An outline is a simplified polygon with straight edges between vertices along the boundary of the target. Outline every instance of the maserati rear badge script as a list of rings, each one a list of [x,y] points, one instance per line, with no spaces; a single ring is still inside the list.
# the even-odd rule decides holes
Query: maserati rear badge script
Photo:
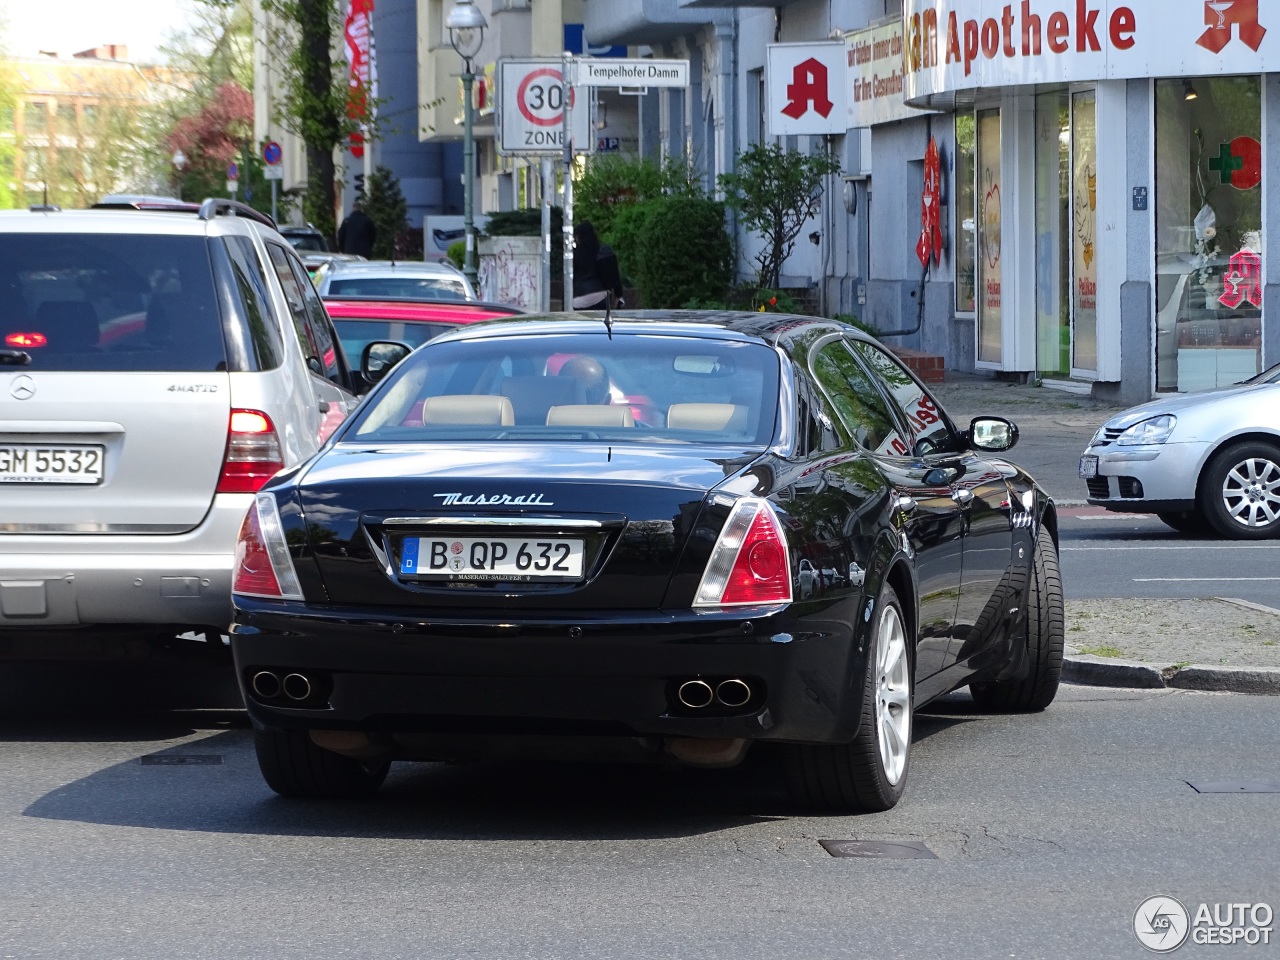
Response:
[[[555,502],[545,500],[542,494],[528,494],[521,496],[513,496],[509,494],[499,494],[487,495],[483,494],[467,495],[457,492],[433,494],[434,497],[442,499],[442,506],[460,505],[470,506],[505,505],[536,506],[552,507]]]

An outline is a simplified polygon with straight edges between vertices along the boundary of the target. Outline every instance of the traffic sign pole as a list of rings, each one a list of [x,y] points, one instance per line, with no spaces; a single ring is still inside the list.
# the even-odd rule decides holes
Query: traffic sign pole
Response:
[[[541,194],[541,228],[542,246],[541,267],[542,277],[540,311],[550,312],[550,282],[552,262],[551,255],[551,213],[554,188],[554,167],[552,157],[543,157],[540,162],[542,187]]]
[[[562,63],[564,163],[563,192],[563,280],[562,309],[566,311],[572,310],[574,283],[573,173],[572,115],[573,111],[571,73],[572,57],[566,52],[562,59]]]

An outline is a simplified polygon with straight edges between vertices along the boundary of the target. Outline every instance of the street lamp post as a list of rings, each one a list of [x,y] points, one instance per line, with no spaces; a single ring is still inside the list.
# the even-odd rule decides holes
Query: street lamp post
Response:
[[[473,126],[473,109],[472,94],[475,77],[473,70],[473,59],[479,52],[487,22],[481,11],[475,7],[473,0],[457,0],[446,20],[451,45],[464,61],[462,77],[464,105],[464,222],[466,245],[463,272],[474,288],[477,278],[474,208],[475,148]]]
[[[177,172],[176,183],[177,199],[182,200],[182,184],[181,177],[184,169],[187,163],[187,157],[180,148],[175,150],[172,156],[171,161]]]

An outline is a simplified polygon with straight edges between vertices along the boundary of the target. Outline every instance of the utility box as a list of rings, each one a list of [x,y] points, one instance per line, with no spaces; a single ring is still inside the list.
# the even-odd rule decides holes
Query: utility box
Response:
[[[482,300],[495,303],[507,304],[538,312],[542,301],[542,241],[540,237],[516,236],[483,237],[479,240],[478,293]]]

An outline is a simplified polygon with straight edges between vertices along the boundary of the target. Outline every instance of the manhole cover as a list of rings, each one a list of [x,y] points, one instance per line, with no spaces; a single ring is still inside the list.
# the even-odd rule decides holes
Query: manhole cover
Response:
[[[168,766],[191,765],[221,765],[224,758],[220,755],[192,755],[170,754],[155,754],[142,756],[141,765],[159,765]]]
[[[937,859],[936,855],[923,843],[904,841],[885,842],[881,841],[841,840],[821,840],[820,844],[832,857],[850,857],[876,859]]]
[[[1280,780],[1272,779],[1268,780],[1223,780],[1185,781],[1192,789],[1201,794],[1212,793],[1280,793]]]

